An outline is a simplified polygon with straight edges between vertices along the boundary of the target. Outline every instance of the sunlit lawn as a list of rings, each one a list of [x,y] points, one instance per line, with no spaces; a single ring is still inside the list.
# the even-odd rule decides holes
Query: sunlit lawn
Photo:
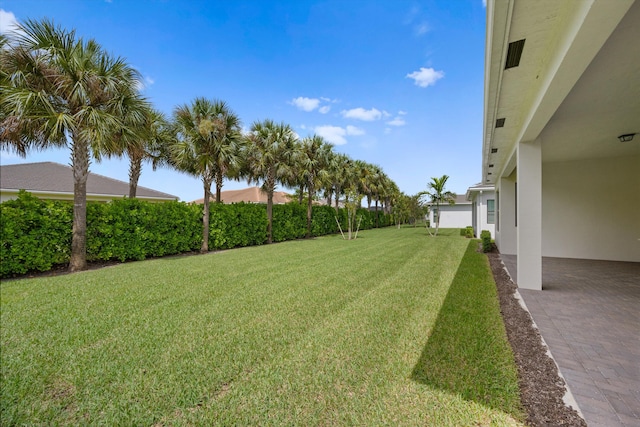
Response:
[[[458,236],[458,230],[444,230],[434,239],[422,228],[386,229],[361,232],[357,241],[345,241],[338,236],[241,249],[200,256],[168,258],[132,263],[60,277],[5,281],[1,285],[1,424],[200,425],[521,425],[522,418],[514,362],[505,337],[495,290],[485,255],[476,252],[477,243]]]

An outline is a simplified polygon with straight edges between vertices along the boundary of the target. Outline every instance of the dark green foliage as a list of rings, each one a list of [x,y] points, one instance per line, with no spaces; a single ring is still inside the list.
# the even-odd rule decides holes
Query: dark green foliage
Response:
[[[461,237],[462,236],[463,236],[467,238],[473,238],[474,236],[473,227],[471,226],[467,226],[467,227],[460,230]]]
[[[278,242],[297,239],[304,238],[306,234],[306,207],[296,202],[292,202],[286,204],[273,206],[273,242]]]
[[[492,244],[491,235],[490,231],[486,230],[482,230],[480,237],[482,242],[483,253],[484,252],[490,252],[492,249]]]
[[[51,269],[53,265],[67,263],[70,255],[72,218],[72,206],[71,202],[55,201],[43,201],[22,190],[17,199],[0,203],[0,277],[9,277],[15,274],[23,274],[31,270],[46,271]]]
[[[196,225],[201,224],[202,206],[176,202],[151,203],[134,199],[125,198],[106,203],[89,203],[87,211],[87,260],[141,260],[146,258],[192,251],[198,249],[201,243],[200,229]]]
[[[336,213],[334,208],[324,205],[319,206],[313,206],[312,211],[312,236],[319,236],[337,233],[339,232],[338,225],[335,219]]]
[[[266,241],[267,217],[266,212],[266,205],[246,203],[236,203],[232,204],[212,203],[210,206],[210,217],[209,228],[210,238],[209,245],[210,249],[226,249],[264,244]]]
[[[87,206],[87,260],[92,261],[118,261],[137,260],[199,250],[201,243],[203,205],[180,202],[152,203],[135,199],[123,198],[106,203],[90,202]],[[70,256],[72,220],[72,203],[64,201],[44,201],[22,191],[17,199],[0,204],[0,277],[9,277],[35,270],[46,271],[57,265],[68,264]],[[242,203],[228,205],[212,203],[210,207],[209,247],[214,250],[265,244],[266,240],[267,218],[265,205]],[[273,206],[273,242],[303,238],[306,234],[306,206],[295,203]],[[312,231],[314,236],[338,233],[337,217],[343,230],[347,230],[347,212],[341,208],[337,214],[334,208],[327,206],[313,206]],[[356,214],[361,219],[360,230],[375,228],[376,214],[360,207]],[[380,211],[377,214],[380,227],[389,226],[392,217]]]

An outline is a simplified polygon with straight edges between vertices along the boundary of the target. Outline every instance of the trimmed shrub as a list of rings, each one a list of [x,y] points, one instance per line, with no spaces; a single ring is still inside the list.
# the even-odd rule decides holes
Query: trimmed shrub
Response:
[[[214,203],[210,204],[209,236],[209,249],[226,249],[264,244],[266,241],[267,222],[266,205],[260,204],[254,204],[242,202],[231,204]]]
[[[297,239],[304,238],[306,234],[306,207],[296,202],[291,202],[283,205],[273,205],[273,223],[272,236],[273,242],[278,242]]]
[[[4,202],[0,204],[0,277],[9,277],[16,274],[23,274],[33,270],[42,271],[50,270],[53,265],[68,263],[70,256],[72,220],[72,203],[62,201],[43,201],[24,191],[20,191],[17,199]]]
[[[482,244],[483,252],[490,252],[492,249],[492,244],[491,235],[490,231],[486,230],[482,230],[480,237],[481,239]]]
[[[464,229],[464,236],[467,238],[473,238],[474,236],[473,228],[472,226],[468,226]]]

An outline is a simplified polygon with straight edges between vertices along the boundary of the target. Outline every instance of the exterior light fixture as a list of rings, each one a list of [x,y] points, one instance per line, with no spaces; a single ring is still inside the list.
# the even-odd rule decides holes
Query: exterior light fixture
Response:
[[[618,138],[620,141],[621,142],[628,142],[633,140],[635,133],[631,133],[629,134],[625,134],[618,136]]]
[[[491,151],[491,153],[497,153],[498,149],[496,148],[492,148]]]

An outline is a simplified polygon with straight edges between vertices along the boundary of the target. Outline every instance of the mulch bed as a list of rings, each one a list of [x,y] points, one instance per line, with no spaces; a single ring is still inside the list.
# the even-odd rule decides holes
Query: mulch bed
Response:
[[[518,376],[522,403],[527,413],[527,424],[531,426],[587,426],[586,422],[579,415],[575,410],[565,405],[563,398],[565,391],[565,381],[559,376],[556,364],[547,354],[547,348],[543,345],[539,332],[534,326],[530,314],[523,308],[515,297],[516,286],[506,271],[496,248],[491,252],[487,254],[496,284],[507,335],[513,351],[518,369]]]

